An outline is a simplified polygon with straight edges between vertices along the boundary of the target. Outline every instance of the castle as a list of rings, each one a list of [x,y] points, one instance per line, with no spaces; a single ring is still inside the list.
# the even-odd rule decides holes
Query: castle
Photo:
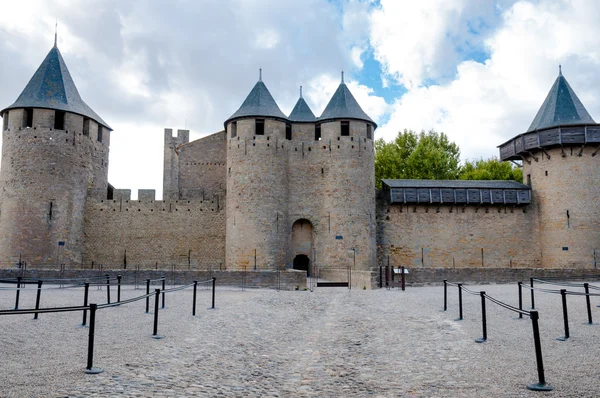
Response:
[[[409,267],[592,268],[596,266],[596,252],[600,247],[600,170],[596,156],[600,147],[600,130],[560,73],[528,131],[499,146],[501,160],[522,160],[526,185],[512,181],[383,180],[383,189],[376,193],[374,181],[374,136],[377,126],[359,105],[343,80],[319,118],[315,116],[301,94],[289,117],[283,114],[260,77],[238,110],[224,122],[224,130],[189,143],[189,131],[165,129],[163,200],[156,200],[154,190],[139,190],[138,200],[131,200],[131,190],[113,188],[107,181],[111,127],[81,99],[56,43],[14,104],[2,109],[3,140],[0,176],[0,262],[10,268],[23,261],[34,267],[49,264],[97,264],[150,267],[156,264],[175,264],[193,269],[270,270],[281,267],[310,271],[312,265],[334,270],[349,267],[366,273],[381,264],[404,265]]]

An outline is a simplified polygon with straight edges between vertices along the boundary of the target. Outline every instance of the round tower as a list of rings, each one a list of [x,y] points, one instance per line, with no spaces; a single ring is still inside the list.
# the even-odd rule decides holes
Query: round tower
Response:
[[[600,125],[595,123],[561,72],[528,130],[500,146],[500,160],[522,160],[524,182],[532,187],[532,203],[537,212],[535,219],[539,226],[540,246],[543,266],[549,268],[595,268],[600,257],[600,209],[598,205],[600,198],[600,158],[597,154],[600,146]]]
[[[287,165],[286,131],[287,119],[274,100],[261,77],[238,110],[225,123],[227,139],[226,262],[226,266],[231,269],[273,269],[284,265],[287,251],[287,235],[285,231],[287,224],[288,170]]]
[[[107,188],[108,155],[111,129],[81,98],[58,48],[56,42],[15,103],[2,110],[3,124],[2,160],[0,174],[0,261],[5,265],[13,265],[22,262],[33,265],[42,264],[79,263],[82,255],[84,235],[84,208],[88,188]]]

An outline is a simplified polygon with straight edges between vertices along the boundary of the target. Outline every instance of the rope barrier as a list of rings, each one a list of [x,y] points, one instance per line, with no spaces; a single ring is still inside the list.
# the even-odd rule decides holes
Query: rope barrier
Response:
[[[153,292],[148,294],[129,299],[120,301],[120,302],[101,304],[97,305],[97,309],[108,308],[126,304],[137,301],[143,299],[148,298],[158,293],[154,292]]]
[[[34,309],[28,309],[6,310],[0,310],[0,315],[5,315],[28,314],[40,313],[61,312],[69,312],[78,311],[89,310],[89,306],[81,306],[77,307],[58,307],[54,308]]]
[[[562,283],[552,282],[541,279],[533,278],[534,281],[542,283],[547,284],[562,286],[582,287],[584,287],[584,285],[583,283],[579,284],[573,283],[564,282]]]
[[[498,300],[486,294],[484,294],[485,297],[494,303],[502,307],[515,312],[518,313],[529,316],[532,314],[528,311],[522,310],[518,308],[505,303]]]

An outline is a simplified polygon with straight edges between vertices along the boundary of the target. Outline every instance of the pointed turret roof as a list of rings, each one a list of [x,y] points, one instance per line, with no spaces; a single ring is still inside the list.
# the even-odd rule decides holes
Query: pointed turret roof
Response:
[[[302,87],[300,87],[300,96],[296,104],[293,109],[288,118],[292,122],[296,122],[300,123],[307,122],[316,122],[316,117],[302,96]]]
[[[376,123],[364,112],[344,82],[342,72],[342,79],[341,83],[326,107],[319,119],[320,121],[334,119],[345,119],[343,118],[363,120],[373,123],[377,127]]]
[[[238,110],[225,121],[226,124],[234,119],[245,117],[269,117],[283,119],[287,119],[276,103],[268,89],[260,77],[259,80],[250,92]]]
[[[585,108],[563,75],[559,66],[559,75],[555,81],[543,104],[534,119],[527,132],[543,129],[560,125],[594,124],[595,122]]]
[[[28,83],[16,102],[1,111],[2,113],[7,110],[18,108],[41,108],[59,110],[65,111],[81,115],[91,119],[111,130],[110,126],[91,109],[81,98],[56,43]]]

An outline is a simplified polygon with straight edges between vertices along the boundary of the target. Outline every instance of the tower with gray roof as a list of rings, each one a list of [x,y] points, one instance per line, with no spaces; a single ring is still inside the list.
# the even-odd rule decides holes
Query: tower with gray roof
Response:
[[[499,146],[501,160],[522,160],[524,180],[532,188],[532,201],[536,204],[540,238],[541,260],[545,267],[556,268],[583,268],[592,266],[600,250],[600,209],[598,205],[600,198],[600,169],[597,156],[600,145],[600,125],[594,121],[565,78],[559,70],[559,74],[528,130]]]
[[[2,164],[0,174],[0,184],[3,188],[0,200],[0,260],[16,264],[21,256],[31,264],[81,262],[84,237],[84,208],[88,188],[108,188],[107,176],[110,135],[111,127],[82,100],[56,43],[48,54],[15,102],[2,110],[3,128]]]
[[[226,266],[231,269],[272,269],[282,267],[310,270],[313,264],[330,270],[343,269],[350,263],[358,269],[367,269],[375,264],[374,167],[373,132],[377,125],[363,112],[343,80],[320,117],[316,117],[300,91],[300,96],[289,116],[283,114],[264,83],[260,78],[241,106],[225,123],[227,138],[227,189]]]

